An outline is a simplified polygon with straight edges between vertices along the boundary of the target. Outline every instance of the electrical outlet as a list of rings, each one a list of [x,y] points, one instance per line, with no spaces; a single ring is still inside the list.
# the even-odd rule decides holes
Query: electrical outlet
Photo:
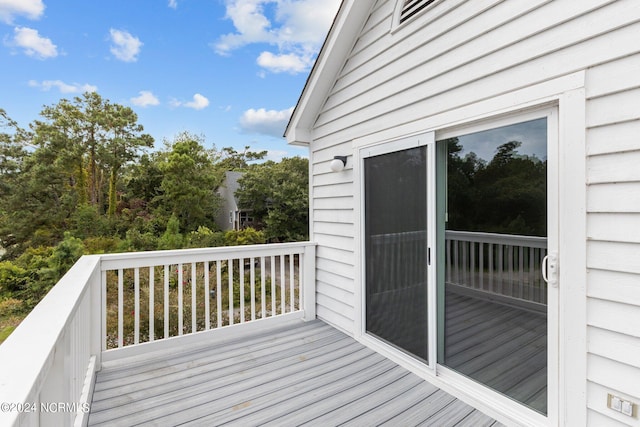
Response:
[[[621,407],[621,412],[625,415],[629,416],[633,416],[633,412],[634,406],[631,402],[623,401]]]
[[[611,396],[610,401],[610,408],[619,412],[621,412],[622,408],[622,403],[621,399],[615,396]]]
[[[613,395],[608,393],[607,398],[607,407],[615,411],[634,418],[637,414],[637,405],[632,402]]]

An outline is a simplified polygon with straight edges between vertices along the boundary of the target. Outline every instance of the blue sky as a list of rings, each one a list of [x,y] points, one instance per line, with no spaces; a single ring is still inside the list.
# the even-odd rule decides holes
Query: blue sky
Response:
[[[255,150],[269,150],[269,158],[276,160],[284,156],[306,155],[306,149],[289,146],[281,136],[315,58],[339,6],[340,0],[0,0],[0,106],[24,128],[37,118],[44,105],[53,105],[63,98],[71,99],[85,91],[97,91],[103,98],[132,108],[139,115],[139,121],[156,140],[156,147],[183,131],[205,136],[206,146],[221,148],[231,146],[239,150],[248,145]]]

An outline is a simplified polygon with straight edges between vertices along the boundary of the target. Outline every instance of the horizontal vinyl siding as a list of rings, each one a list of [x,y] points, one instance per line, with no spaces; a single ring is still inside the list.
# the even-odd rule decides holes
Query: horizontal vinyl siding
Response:
[[[600,402],[607,402],[607,396],[612,390],[591,382],[587,386],[588,401],[588,405],[591,409],[588,415],[588,425],[600,427],[601,426],[611,427],[626,426],[632,426],[636,427],[640,426],[639,422],[628,417],[610,410]],[[616,395],[628,399],[632,398],[616,390]]]
[[[640,426],[640,420],[617,414],[606,407],[608,392],[640,403],[640,195],[640,137],[637,132],[640,127],[640,55],[634,54],[615,61],[600,64],[589,69],[586,76],[587,108],[586,112],[587,130],[587,265],[588,269],[587,292],[589,298],[587,306],[588,334],[588,404],[590,416],[607,417],[608,423],[621,422],[625,425]]]
[[[640,79],[640,3],[635,0],[534,0],[526,2],[511,0],[449,0],[438,3],[411,22],[391,31],[395,1],[379,0],[327,98],[313,129],[314,210],[312,223],[322,242],[318,248],[319,291],[326,306],[319,303],[318,316],[352,332],[356,291],[355,248],[344,244],[356,241],[359,218],[355,218],[352,140],[428,118],[434,115],[575,72],[586,70],[587,205],[588,383],[588,418],[590,425],[637,425],[607,409],[601,394],[608,389],[639,402],[638,388],[628,378],[640,378],[640,366],[632,361],[640,347]],[[344,172],[331,173],[328,164],[335,155],[350,156]]]
[[[492,2],[497,5],[465,23],[466,16],[460,16],[446,23],[454,27],[429,43],[422,44],[426,34],[420,33],[406,35],[400,30],[388,39],[395,44],[387,48],[386,55],[376,55],[375,44],[367,50],[372,59],[361,64],[367,71],[351,82],[350,73],[344,74],[337,83],[339,87],[343,79],[349,81],[338,93],[331,95],[316,125],[317,134],[334,136],[326,142],[344,138],[348,139],[401,125],[470,103],[586,68],[591,65],[629,54],[630,46],[636,46],[637,35],[640,30],[639,17],[621,11],[631,3],[627,1],[610,2],[602,1],[569,2],[565,1],[550,2]],[[580,13],[583,8],[593,8],[610,3],[594,12],[568,19],[562,12]],[[605,32],[611,21],[621,21],[620,28],[612,34]],[[484,10],[477,2],[468,2],[471,14]],[[521,15],[535,6],[532,14],[551,17],[534,19]],[[466,4],[453,11],[460,15]],[[559,27],[551,26],[555,20],[564,24]],[[320,149],[326,140],[320,140],[316,146]],[[428,24],[428,29],[437,26],[435,22]]]

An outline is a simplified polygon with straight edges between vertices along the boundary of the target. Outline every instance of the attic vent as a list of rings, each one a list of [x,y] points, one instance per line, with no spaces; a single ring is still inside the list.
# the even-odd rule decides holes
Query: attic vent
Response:
[[[422,10],[435,1],[436,0],[404,0],[404,4],[400,16],[400,23],[402,23]]]

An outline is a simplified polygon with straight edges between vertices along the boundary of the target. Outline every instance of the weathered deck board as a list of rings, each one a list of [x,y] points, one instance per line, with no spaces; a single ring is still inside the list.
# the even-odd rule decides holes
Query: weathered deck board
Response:
[[[297,322],[273,327],[236,340],[228,340],[215,347],[182,348],[106,364],[98,375],[88,425],[303,425],[432,425],[443,426],[468,425],[492,426],[495,421],[423,380],[321,321]]]

